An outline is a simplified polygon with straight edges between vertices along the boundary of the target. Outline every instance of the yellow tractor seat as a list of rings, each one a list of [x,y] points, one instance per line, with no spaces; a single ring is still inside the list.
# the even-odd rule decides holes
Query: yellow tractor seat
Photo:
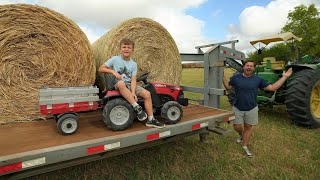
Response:
[[[271,65],[271,69],[274,70],[283,70],[285,66],[285,62],[283,61],[276,61],[275,57],[266,57],[262,59],[264,60],[263,61],[262,64],[265,68],[268,60],[269,60]]]

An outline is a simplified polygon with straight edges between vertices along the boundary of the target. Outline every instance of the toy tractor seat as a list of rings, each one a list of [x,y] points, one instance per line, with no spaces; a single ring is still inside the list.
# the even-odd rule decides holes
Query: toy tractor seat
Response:
[[[270,64],[269,67],[270,69],[275,70],[284,70],[285,64],[285,62],[283,61],[276,61],[275,57],[266,57],[262,59],[264,60],[263,61],[262,64],[264,68],[268,68],[267,66],[269,60]]]
[[[115,90],[115,86],[116,82],[115,78],[116,78],[114,75],[106,73],[105,76],[105,90],[106,92],[111,90]]]

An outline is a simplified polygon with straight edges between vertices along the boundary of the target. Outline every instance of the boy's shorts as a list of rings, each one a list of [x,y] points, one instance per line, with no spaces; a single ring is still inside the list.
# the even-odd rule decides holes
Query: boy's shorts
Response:
[[[144,88],[138,85],[136,87],[135,93],[137,96],[141,93],[140,92],[144,90]],[[131,91],[131,83],[129,83],[125,82],[127,88]],[[116,85],[115,84],[115,89],[118,90],[119,90]]]
[[[258,123],[258,106],[248,111],[242,111],[238,110],[235,106],[233,106],[233,110],[235,114],[235,120],[233,120],[233,124],[242,124],[257,125]]]

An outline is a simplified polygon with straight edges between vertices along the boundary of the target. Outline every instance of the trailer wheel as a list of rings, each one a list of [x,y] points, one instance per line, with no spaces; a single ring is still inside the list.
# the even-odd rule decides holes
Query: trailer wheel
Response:
[[[287,85],[286,100],[285,102],[290,119],[295,123],[299,125],[306,126],[311,128],[315,128],[320,127],[320,73],[314,70],[310,69],[305,69],[293,74],[289,79],[289,81]]]
[[[57,128],[60,134],[65,135],[69,135],[73,134],[78,130],[79,126],[79,117],[77,115],[73,114],[62,114],[57,120]]]
[[[165,103],[161,109],[161,116],[165,119],[165,123],[168,124],[175,124],[180,121],[183,115],[183,111],[181,105],[177,102],[173,101],[169,101]]]
[[[103,120],[106,125],[110,129],[117,131],[123,130],[131,126],[135,117],[133,108],[132,107],[127,101],[121,98],[117,98],[107,102],[104,108],[103,113]]]

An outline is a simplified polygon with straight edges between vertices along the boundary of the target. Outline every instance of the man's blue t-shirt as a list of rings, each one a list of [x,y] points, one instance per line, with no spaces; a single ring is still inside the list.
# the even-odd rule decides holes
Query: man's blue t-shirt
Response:
[[[118,56],[114,56],[108,60],[105,64],[108,68],[111,68],[120,74],[124,82],[128,82],[130,83],[132,77],[137,75],[137,64],[132,59],[128,60],[124,60],[120,55]]]
[[[257,96],[258,88],[262,89],[268,86],[269,84],[267,81],[255,75],[254,75],[250,77],[244,77],[242,73],[241,74],[237,74],[231,77],[229,84],[235,88],[235,99],[234,106],[241,111],[248,111],[252,109],[257,106],[257,102],[256,100]]]

